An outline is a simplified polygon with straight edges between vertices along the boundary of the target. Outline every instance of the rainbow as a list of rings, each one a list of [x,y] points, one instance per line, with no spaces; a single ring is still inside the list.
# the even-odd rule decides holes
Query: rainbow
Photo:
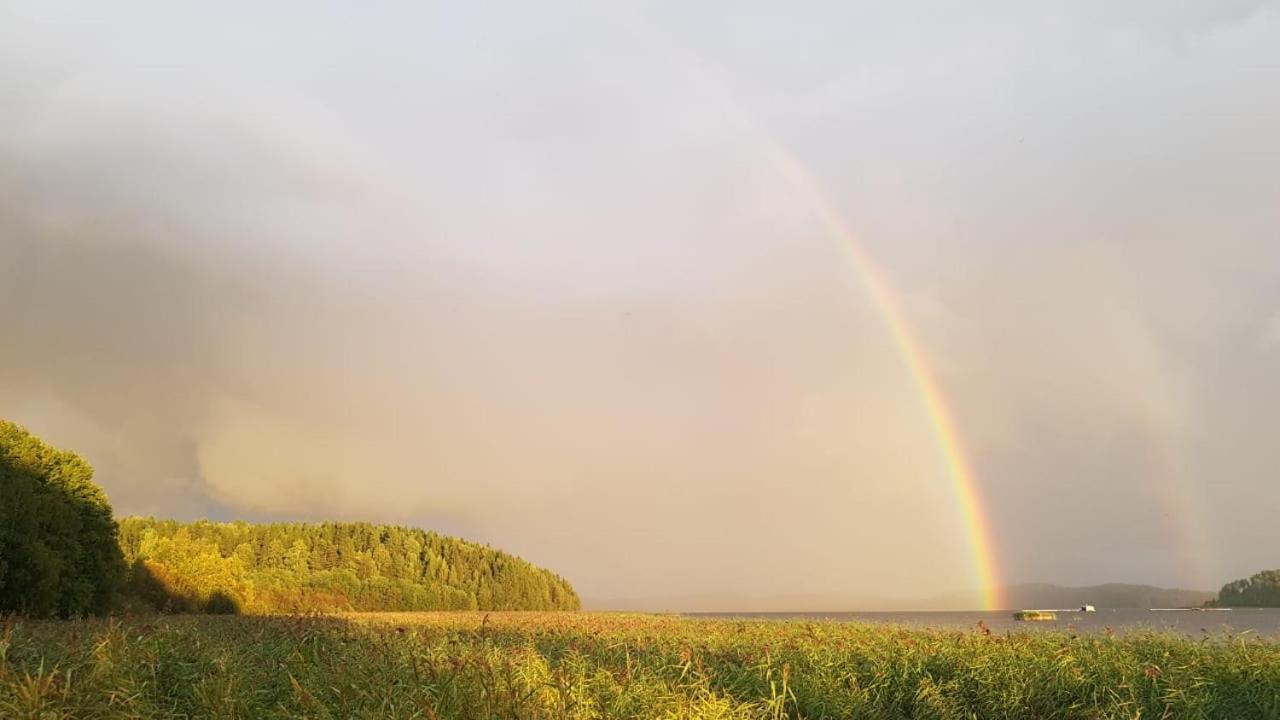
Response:
[[[1212,570],[1217,566],[1214,539],[1205,525],[1201,509],[1205,504],[1190,477],[1179,434],[1187,431],[1181,424],[1157,419],[1153,417],[1145,426],[1148,430],[1146,438],[1153,455],[1148,458],[1150,490],[1162,507],[1166,525],[1165,532],[1181,551],[1179,555],[1180,582],[1189,587],[1212,588],[1215,584]],[[1170,443],[1169,437],[1177,438]],[[1160,422],[1166,423],[1162,428]]]
[[[814,177],[796,157],[771,138],[767,144],[771,163],[807,200],[826,234],[837,241],[882,320],[915,387],[935,434],[966,529],[975,578],[981,591],[984,608],[988,610],[1004,609],[1006,605],[998,572],[991,525],[986,515],[978,486],[960,439],[956,424],[922,349],[913,334],[888,281],[878,270]]]
[[[616,4],[620,17],[638,34],[647,39],[696,77],[725,110],[765,151],[770,163],[806,201],[827,235],[836,240],[881,318],[914,385],[931,425],[942,455],[950,485],[965,526],[974,577],[982,595],[983,608],[990,610],[1006,608],[990,522],[986,515],[978,486],[944,395],[897,301],[890,282],[880,273],[815,177],[800,160],[738,103],[726,86],[706,70],[701,59],[676,45],[671,38],[633,11]]]

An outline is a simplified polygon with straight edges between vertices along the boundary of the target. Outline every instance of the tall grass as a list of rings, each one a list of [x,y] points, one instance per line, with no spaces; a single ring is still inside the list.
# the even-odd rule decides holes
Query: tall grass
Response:
[[[840,623],[701,620],[654,616],[553,613],[428,613],[330,617],[170,617],[58,622],[9,621],[0,635],[0,717],[9,718],[646,718],[1133,718],[1280,719],[1280,645],[1250,636],[1219,636],[1197,640],[1157,633],[1076,635],[1052,632],[939,631]]]

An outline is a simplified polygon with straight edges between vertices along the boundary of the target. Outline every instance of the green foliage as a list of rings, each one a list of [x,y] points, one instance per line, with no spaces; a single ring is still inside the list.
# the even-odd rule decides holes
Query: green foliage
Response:
[[[144,518],[124,518],[120,523],[120,546],[131,569],[130,588],[157,608],[183,612],[225,611],[255,613],[368,610],[578,610],[579,598],[566,580],[516,557],[484,546],[416,529],[361,523],[182,523]]]
[[[1221,590],[1216,605],[1225,607],[1241,606],[1280,607],[1280,570],[1270,570],[1260,572],[1246,579],[1237,580],[1225,585]]]
[[[636,719],[739,720],[847,718],[962,720],[1130,720],[1137,718],[1272,720],[1280,716],[1280,643],[1251,636],[1187,637],[1143,632],[1122,635],[1028,632],[943,631],[827,622],[717,621],[647,616],[568,613],[435,613],[316,618],[248,617],[183,617],[26,623],[0,634],[0,718],[436,718],[440,720]]]
[[[123,571],[111,508],[100,488],[92,481],[93,471],[90,465],[73,452],[53,448],[14,423],[0,420],[0,613],[16,612],[34,616],[68,616],[105,611],[112,601]]]

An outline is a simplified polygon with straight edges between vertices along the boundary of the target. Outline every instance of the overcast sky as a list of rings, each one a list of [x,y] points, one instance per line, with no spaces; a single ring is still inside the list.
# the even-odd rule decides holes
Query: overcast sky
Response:
[[[0,2],[0,414],[88,457],[118,513],[225,519],[362,519],[419,525],[494,544],[560,571],[587,597],[805,593],[850,597],[924,597],[973,587],[964,527],[930,424],[891,338],[839,243],[814,216],[812,199],[771,162],[769,146],[781,146],[807,168],[894,289],[950,403],[987,507],[1003,577],[1010,581],[1139,582],[1209,589],[1280,561],[1280,3],[1245,0],[973,2],[118,3]]]

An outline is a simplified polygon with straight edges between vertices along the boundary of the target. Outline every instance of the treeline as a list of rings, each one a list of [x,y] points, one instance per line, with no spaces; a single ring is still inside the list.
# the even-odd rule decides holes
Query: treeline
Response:
[[[1081,587],[1067,587],[1048,584],[1015,584],[1006,588],[1004,597],[1011,608],[1055,608],[1076,607],[1088,603],[1100,608],[1133,608],[1186,607],[1201,606],[1215,597],[1212,591],[1203,591],[1163,588],[1147,585],[1112,583]]]
[[[176,612],[292,612],[354,610],[571,610],[581,606],[575,592],[565,579],[516,557],[488,547],[416,529],[360,523],[185,523],[130,517],[117,523],[105,496],[93,480],[93,467],[73,452],[53,448],[14,423],[0,420],[0,614],[67,617],[141,606]]]
[[[1257,573],[1249,578],[1237,580],[1224,585],[1219,594],[1216,605],[1224,607],[1249,607],[1280,607],[1280,570],[1270,570]]]
[[[521,559],[489,547],[412,528],[364,523],[184,523],[146,518],[126,518],[120,521],[119,543],[130,569],[129,588],[155,606],[177,611],[242,612],[257,613],[350,610],[571,610],[580,608],[579,598],[566,580]]]

